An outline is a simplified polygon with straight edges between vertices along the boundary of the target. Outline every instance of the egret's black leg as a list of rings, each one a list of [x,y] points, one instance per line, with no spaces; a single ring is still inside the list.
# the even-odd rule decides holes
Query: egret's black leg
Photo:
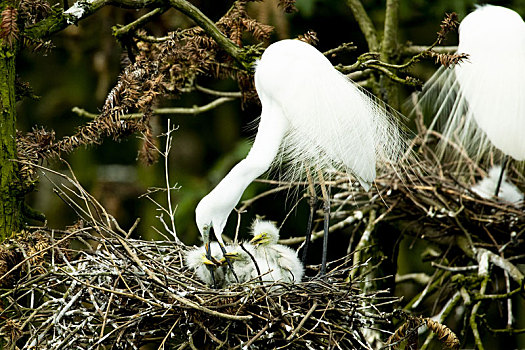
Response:
[[[315,208],[317,200],[315,194],[314,192],[314,194],[310,194],[309,201],[310,211],[309,216],[306,233],[305,244],[303,248],[302,259],[302,263],[305,267],[307,263],[307,255],[309,247],[311,241],[311,237],[313,222],[313,220],[315,212]]]
[[[237,283],[239,283],[239,281],[238,277],[235,272],[231,263],[230,259],[226,254],[227,252],[223,244],[219,243],[219,245],[223,254],[224,258],[228,265],[228,266],[232,272],[235,278]]]
[[[502,167],[498,181],[494,196],[497,197],[498,197],[500,189],[501,184],[503,179],[503,176],[509,160],[509,156],[507,155],[505,155],[502,165]]]
[[[302,256],[302,264],[306,267],[307,259],[307,255],[309,247],[311,240],[311,236],[313,221],[317,199],[314,182],[311,175],[308,165],[305,169],[308,183],[309,201],[310,210],[308,222],[304,248]]]
[[[318,169],[318,176],[320,180],[321,189],[322,193],[324,206],[323,205],[324,217],[324,231],[323,242],[322,261],[321,265],[320,276],[323,277],[326,273],[327,258],[328,240],[329,227],[330,211],[330,207],[329,188],[328,190],[322,174]]]
[[[330,202],[329,197],[325,198],[324,199],[324,203],[323,207],[324,215],[324,231],[323,242],[322,261],[320,273],[320,276],[324,276],[326,273],[327,258],[328,240],[329,227],[330,215]]]

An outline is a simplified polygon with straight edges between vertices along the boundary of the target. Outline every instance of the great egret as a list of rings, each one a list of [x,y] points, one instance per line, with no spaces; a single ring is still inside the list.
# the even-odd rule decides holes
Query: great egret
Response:
[[[436,113],[432,128],[438,119],[447,118],[443,131],[444,141],[440,143],[440,154],[443,155],[450,142],[460,142],[474,159],[479,161],[492,145],[506,155],[499,178],[500,183],[509,156],[520,161],[525,160],[525,138],[523,134],[525,127],[525,23],[517,13],[507,8],[484,4],[465,17],[459,26],[459,43],[457,52],[469,54],[469,59],[457,65],[452,69],[439,69],[426,85],[423,100],[430,100]],[[500,189],[496,186],[496,197]]]
[[[392,161],[398,157],[403,147],[403,142],[394,117],[351,81],[336,70],[325,56],[312,46],[302,41],[287,39],[274,43],[268,47],[256,65],[255,84],[262,106],[257,135],[249,154],[231,170],[213,190],[198,203],[196,210],[196,223],[205,243],[209,255],[209,233],[212,227],[221,248],[225,253],[222,233],[229,215],[250,183],[269,169],[273,162],[278,167],[283,162],[288,163],[285,179],[303,179],[306,169],[312,169],[315,173],[337,169],[352,174],[367,191],[376,177],[376,161]],[[323,249],[323,269],[326,261],[326,249]],[[328,236],[327,231],[324,236],[325,244]]]
[[[253,239],[249,242],[255,246],[255,257],[266,262],[270,265],[275,267],[275,271],[269,274],[278,274],[278,278],[274,278],[274,280],[279,280],[290,283],[301,281],[304,274],[304,269],[302,264],[297,256],[297,252],[289,247],[277,243],[279,239],[279,230],[273,222],[256,219],[253,224],[252,229]]]
[[[187,266],[191,269],[195,271],[195,274],[200,280],[208,285],[219,287],[223,287],[225,283],[225,269],[220,262],[221,258],[220,254],[220,250],[218,242],[211,242],[211,249],[214,253],[210,260],[207,256],[207,252],[204,245],[203,246],[190,250],[186,253],[185,260]]]

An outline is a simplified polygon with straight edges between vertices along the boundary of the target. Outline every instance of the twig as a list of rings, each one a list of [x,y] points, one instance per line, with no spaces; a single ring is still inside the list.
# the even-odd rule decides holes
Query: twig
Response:
[[[317,301],[314,301],[313,305],[312,306],[308,311],[307,313],[301,321],[288,337],[287,339],[286,337],[286,341],[291,341],[295,335],[304,325],[307,320],[312,314],[314,312],[318,305]]]
[[[160,108],[152,110],[154,115],[168,116],[178,114],[197,115],[211,110],[227,102],[235,100],[233,97],[220,97],[209,103],[205,105],[185,108],[186,107]],[[100,116],[97,114],[91,113],[81,108],[77,107],[73,107],[71,111],[81,117],[92,119],[96,119]],[[132,113],[130,114],[125,114],[120,117],[122,119],[135,119],[144,117],[142,113]]]
[[[147,22],[151,21],[154,17],[163,13],[168,9],[164,7],[158,7],[147,13],[136,20],[124,26],[119,27],[113,29],[113,34],[117,39],[121,40],[126,37],[130,36],[132,34],[138,29],[145,25]]]

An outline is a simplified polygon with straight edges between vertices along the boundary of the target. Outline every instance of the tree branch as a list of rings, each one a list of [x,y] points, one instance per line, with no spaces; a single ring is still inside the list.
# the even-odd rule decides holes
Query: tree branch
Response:
[[[370,51],[375,51],[379,50],[379,39],[378,41],[376,30],[370,18],[366,12],[360,0],[347,0],[347,4],[350,8],[367,42]]]
[[[404,56],[411,56],[416,55],[429,50],[429,46],[417,45],[410,45],[405,47],[404,47],[400,53]],[[432,48],[432,51],[439,53],[455,53],[457,50],[457,46],[436,46]]]
[[[113,27],[113,35],[118,39],[126,36],[135,31],[151,20],[154,17],[165,12],[167,8],[165,7],[158,7],[134,21],[124,26],[118,27]]]
[[[186,0],[79,0],[70,8],[65,12],[61,9],[56,11],[51,15],[33,26],[26,29],[24,35],[32,39],[41,39],[47,37],[64,29],[71,24],[75,24],[79,21],[91,15],[106,5],[111,5],[123,8],[134,9],[148,8],[154,6],[162,7],[168,5],[178,10],[193,20],[199,26],[211,37],[216,41],[218,45],[237,61],[241,66],[247,69],[251,67],[253,60],[252,56],[258,53],[250,48],[243,50],[236,45],[219,30],[214,23],[197,8]]]
[[[153,112],[154,115],[164,115],[183,114],[194,115],[202,113],[213,109],[226,102],[234,100],[234,98],[228,97],[220,97],[209,103],[205,105],[201,106],[195,106],[187,108],[181,107],[166,108],[162,108],[154,109]],[[97,118],[100,115],[93,113],[91,113],[81,108],[77,107],[73,107],[72,112],[76,113],[78,116],[93,119]],[[129,114],[121,115],[120,119],[132,119],[141,118],[143,115],[143,113],[133,113]]]
[[[399,0],[387,0],[386,9],[384,32],[383,39],[381,47],[381,59],[386,62],[390,62],[392,56],[396,53],[397,49],[397,45],[398,29],[399,21],[398,17],[399,9]]]
[[[392,63],[397,53],[397,43],[399,19],[399,0],[387,0],[383,38],[381,46],[380,57],[383,62]],[[397,109],[399,106],[399,102],[398,89],[392,80],[396,81],[392,75],[388,75],[391,80],[384,81],[385,89],[385,97],[388,104]]]
[[[63,9],[55,9],[53,13],[43,20],[28,28],[24,31],[24,35],[34,40],[46,38],[87,17],[91,15],[106,5],[112,5],[123,8],[134,9],[141,9],[164,3],[162,0],[79,0],[65,12]]]
[[[245,68],[249,68],[251,65],[251,60],[247,60],[243,51],[221,32],[210,19],[203,14],[199,9],[187,1],[185,0],[168,0],[171,6],[189,17],[209,35],[217,42],[217,44]]]

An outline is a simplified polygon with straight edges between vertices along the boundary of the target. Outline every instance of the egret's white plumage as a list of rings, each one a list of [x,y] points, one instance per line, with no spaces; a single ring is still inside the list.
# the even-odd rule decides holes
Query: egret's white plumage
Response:
[[[196,209],[196,223],[206,243],[209,231],[213,227],[217,240],[222,243],[221,235],[229,215],[250,183],[269,169],[272,163],[278,166],[283,162],[289,163],[286,177],[298,179],[303,175],[306,167],[327,171],[335,169],[343,170],[357,178],[365,189],[369,188],[375,177],[377,160],[387,162],[397,159],[404,145],[399,131],[393,117],[381,106],[352,82],[336,70],[323,54],[307,43],[297,40],[282,40],[269,46],[256,65],[255,84],[262,106],[262,111],[257,134],[251,150],[245,159],[238,163],[212,191],[200,201]]]
[[[443,140],[440,145],[440,155],[443,156],[447,150],[451,150],[451,143],[461,145],[475,161],[480,161],[493,145],[502,152],[518,160],[525,160],[525,138],[523,134],[525,126],[525,23],[517,13],[504,7],[489,5],[482,5],[465,17],[459,26],[459,38],[458,53],[465,53],[469,55],[469,59],[450,69],[440,68],[425,85],[422,100],[423,105],[430,106],[430,110],[436,114],[431,130],[439,120],[443,123]]]
[[[220,287],[224,286],[225,280],[225,271],[226,267],[219,264],[212,264],[214,261],[209,261],[206,257],[206,252],[205,245],[191,250],[186,253],[185,260],[186,266],[195,271],[197,278],[208,285],[213,285],[215,282],[215,286]],[[211,242],[212,257],[218,263],[222,258],[222,253],[217,242]]]
[[[498,180],[502,170],[500,166],[493,166],[490,170],[487,176],[471,187],[471,190],[483,198],[493,198],[498,181]],[[517,205],[523,203],[524,195],[517,186],[512,183],[506,178],[506,174],[504,173],[500,188],[499,190],[498,199]]]
[[[255,247],[255,257],[259,260],[265,261],[268,265],[276,267],[270,274],[273,280],[284,282],[292,283],[301,281],[304,274],[304,268],[297,255],[297,252],[291,248],[277,243],[279,239],[279,230],[273,222],[256,219],[252,226],[252,232],[253,238],[251,242]]]
[[[523,133],[525,126],[525,24],[517,13],[504,7],[486,5],[479,8],[465,17],[460,26],[458,52],[469,53],[469,62],[455,66],[455,70],[461,93],[468,103],[468,113],[485,133],[492,144],[503,152],[518,160],[525,160],[525,140]]]

